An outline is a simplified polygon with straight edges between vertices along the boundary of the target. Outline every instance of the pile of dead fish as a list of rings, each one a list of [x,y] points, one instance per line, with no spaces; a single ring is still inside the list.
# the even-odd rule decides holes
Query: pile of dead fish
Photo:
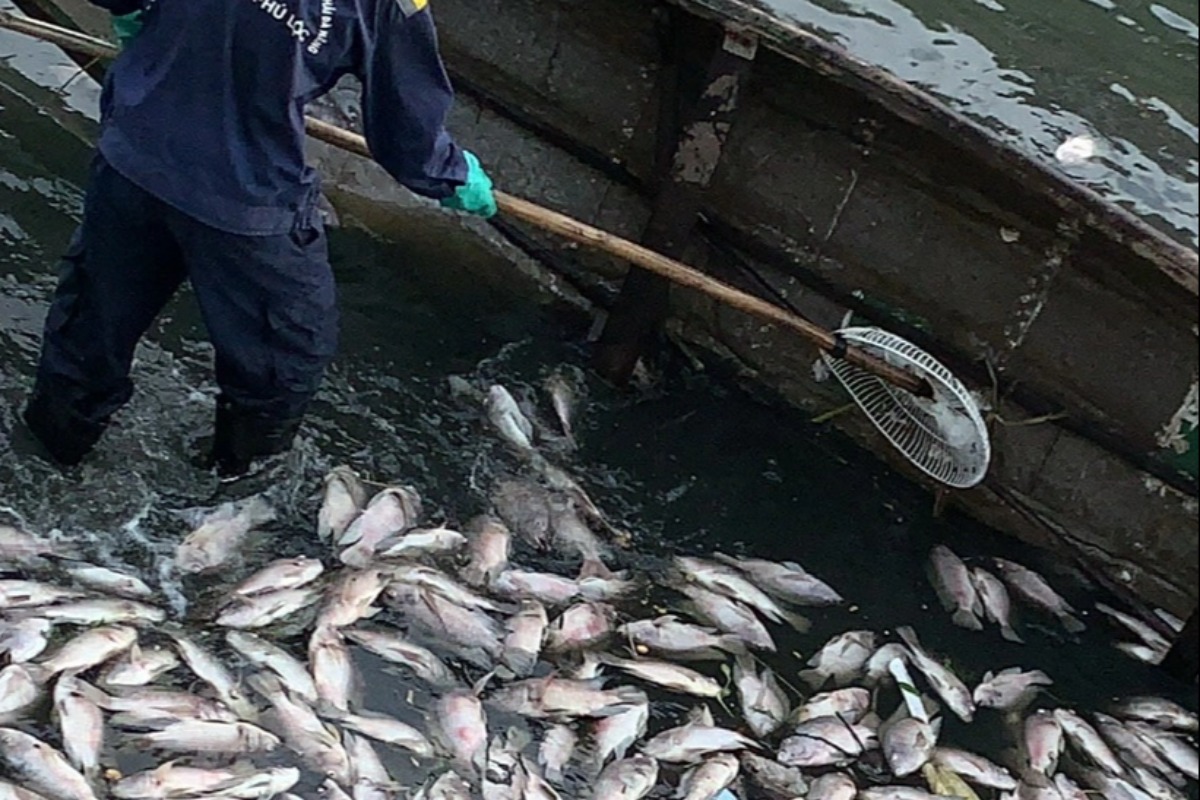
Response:
[[[1004,670],[971,689],[906,627],[894,642],[871,630],[845,631],[814,651],[796,689],[761,659],[779,661],[776,626],[807,630],[798,608],[840,605],[843,596],[799,565],[722,554],[674,557],[655,574],[620,568],[629,538],[598,509],[578,483],[544,456],[535,416],[500,385],[476,396],[493,428],[520,454],[520,469],[494,485],[489,509],[457,527],[427,524],[419,494],[409,485],[372,486],[346,466],[328,473],[308,555],[289,530],[295,551],[253,570],[235,570],[247,534],[274,521],[276,511],[260,496],[214,510],[180,542],[174,561],[180,574],[217,576],[221,600],[200,618],[171,619],[156,591],[137,576],[86,562],[67,543],[0,526],[0,757],[0,799],[197,798],[345,797],[441,800],[635,800],[646,797],[838,800],[915,800],[941,795],[976,799],[978,791],[1020,798],[1078,800],[1095,791],[1105,798],[1175,800],[1197,776],[1197,715],[1165,699],[1139,696],[1087,711],[1033,708],[1051,679],[1040,671]],[[1003,583],[938,549],[933,558],[939,589],[959,624],[977,625],[984,614],[1015,639]],[[1006,766],[941,741],[943,709],[967,723],[984,707],[1005,714],[1015,747]],[[405,671],[410,722],[380,710],[397,687],[359,677],[364,652]],[[1053,602],[1041,577],[1010,562],[997,563],[1007,585],[1073,625],[1069,609]],[[570,393],[559,383],[550,393],[561,424],[557,443],[571,442]],[[116,759],[132,750],[159,765],[124,776]],[[391,768],[402,753],[418,777],[402,782]],[[530,567],[551,560],[568,568],[548,573]]]

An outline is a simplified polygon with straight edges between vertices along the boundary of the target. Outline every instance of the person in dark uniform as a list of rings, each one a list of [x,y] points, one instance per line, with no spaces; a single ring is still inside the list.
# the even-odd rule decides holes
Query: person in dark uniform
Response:
[[[130,366],[136,345],[185,278],[194,290],[215,354],[218,396],[211,461],[226,476],[244,471],[254,459],[288,450],[335,350],[338,325],[335,291],[318,204],[320,180],[304,159],[303,110],[347,74],[361,80],[363,129],[375,160],[400,184],[447,207],[487,217],[497,212],[491,182],[476,156],[457,145],[444,126],[454,95],[440,57],[433,18],[424,0],[91,0],[111,13],[123,50],[108,72],[101,99],[101,131],[87,186],[83,219],[63,258],[59,283],[46,319],[36,381],[23,413],[25,424],[59,465],[76,465],[96,445],[112,416],[131,396]]]

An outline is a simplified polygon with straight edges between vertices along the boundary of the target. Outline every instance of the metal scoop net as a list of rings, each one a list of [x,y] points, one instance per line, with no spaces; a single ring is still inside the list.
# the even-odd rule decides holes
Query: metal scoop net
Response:
[[[893,386],[879,377],[826,352],[822,354],[824,362],[881,433],[916,466],[929,476],[950,487],[966,489],[977,485],[986,475],[991,456],[990,438],[978,405],[967,390],[948,369],[927,353],[900,337],[874,327],[847,327],[835,332],[848,344],[926,380],[934,391],[931,399],[920,397]]]

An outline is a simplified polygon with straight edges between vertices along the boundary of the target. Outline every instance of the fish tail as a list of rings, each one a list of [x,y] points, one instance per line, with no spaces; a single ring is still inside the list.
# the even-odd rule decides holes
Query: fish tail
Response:
[[[728,653],[736,655],[743,653],[748,652],[746,643],[741,637],[731,634],[725,634],[720,637],[718,647]]]
[[[608,580],[613,578],[614,574],[600,558],[595,557],[587,558],[583,563],[579,575],[580,579],[595,577],[604,580]]]
[[[960,608],[953,613],[951,617],[953,624],[960,627],[971,630],[982,630],[983,626],[980,620],[972,610],[968,608]]]
[[[1024,641],[1011,625],[1001,625],[1001,634],[1004,639],[1008,641],[1020,644],[1024,644]]]
[[[798,675],[801,680],[814,690],[820,689],[826,682],[829,676],[824,672],[818,669],[807,669],[799,672]]]
[[[799,633],[807,633],[811,628],[811,622],[809,618],[799,613],[787,611],[781,612],[782,620]]]
[[[1070,613],[1064,611],[1058,617],[1066,630],[1071,633],[1076,634],[1080,633],[1086,630],[1086,625],[1076,617]]]

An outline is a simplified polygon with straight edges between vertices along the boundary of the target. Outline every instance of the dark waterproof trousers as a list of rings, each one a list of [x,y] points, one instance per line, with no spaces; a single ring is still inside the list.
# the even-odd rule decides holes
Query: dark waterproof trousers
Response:
[[[240,236],[209,227],[158,200],[122,176],[97,154],[85,198],[84,218],[62,261],[60,279],[46,322],[35,388],[25,411],[26,422],[59,463],[75,464],[95,445],[112,416],[131,396],[130,368],[136,345],[185,278],[191,283],[216,355],[216,379],[220,389],[214,447],[216,460],[245,460],[287,448],[334,352],[337,335],[335,292],[323,227],[315,211],[287,235]]]

